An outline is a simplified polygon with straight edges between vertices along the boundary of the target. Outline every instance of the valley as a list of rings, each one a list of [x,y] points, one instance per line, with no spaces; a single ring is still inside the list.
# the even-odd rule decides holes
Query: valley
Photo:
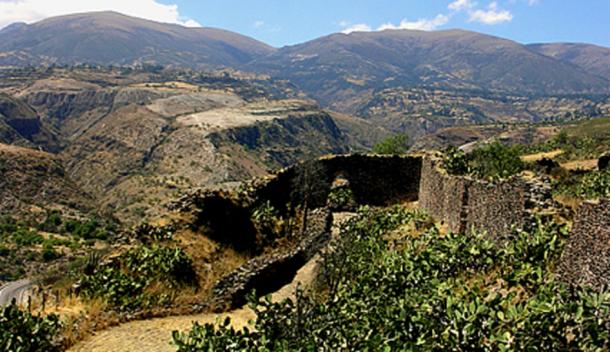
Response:
[[[106,11],[53,17],[31,23],[16,23],[0,30],[0,349],[17,334],[2,334],[3,325],[30,335],[30,350],[59,351],[160,350],[316,350],[389,350],[499,350],[526,349],[544,341],[549,350],[603,350],[610,345],[610,298],[605,290],[610,263],[607,259],[610,132],[610,49],[587,44],[563,43],[526,44],[474,31],[392,29],[332,34],[278,49],[250,37],[221,29],[162,23]]]

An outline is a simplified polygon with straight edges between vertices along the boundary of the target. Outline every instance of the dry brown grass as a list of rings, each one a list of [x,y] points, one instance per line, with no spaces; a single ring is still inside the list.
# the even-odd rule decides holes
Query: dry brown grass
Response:
[[[521,156],[521,160],[524,162],[533,162],[538,161],[544,158],[548,158],[551,159],[555,158],[563,154],[564,152],[563,150],[559,149],[556,150],[548,152],[543,152],[532,154]]]

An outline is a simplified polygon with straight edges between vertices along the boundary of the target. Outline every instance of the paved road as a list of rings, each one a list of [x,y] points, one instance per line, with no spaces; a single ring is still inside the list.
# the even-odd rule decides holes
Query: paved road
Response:
[[[0,307],[9,304],[13,298],[17,299],[18,303],[23,303],[27,297],[27,293],[33,284],[30,280],[25,279],[8,283],[0,287]]]

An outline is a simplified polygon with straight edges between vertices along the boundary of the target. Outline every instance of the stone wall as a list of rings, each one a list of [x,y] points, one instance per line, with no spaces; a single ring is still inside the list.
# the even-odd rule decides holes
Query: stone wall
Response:
[[[530,203],[528,198],[538,193],[532,191],[532,185],[517,176],[501,181],[493,183],[464,176],[449,175],[441,166],[441,159],[435,156],[427,156],[423,162],[419,196],[420,208],[447,226],[449,230],[456,232],[464,232],[472,229],[486,232],[492,240],[498,242],[504,240],[511,232],[511,228],[524,228],[530,213],[528,208]]]
[[[312,209],[326,206],[327,197],[330,192],[333,181],[338,177],[347,179],[357,204],[364,205],[388,205],[401,201],[416,201],[418,197],[422,157],[416,156],[341,155],[317,159],[307,163],[301,163],[281,170],[274,175],[253,180],[243,186],[240,192],[227,192],[200,190],[187,195],[171,206],[173,210],[192,213],[195,217],[194,223],[196,227],[205,226],[210,234],[221,242],[235,244],[252,243],[254,236],[250,216],[253,210],[262,204],[268,202],[284,216],[294,216],[289,213],[288,204],[299,205],[304,193],[308,194],[308,208]]]
[[[213,288],[214,302],[214,309],[220,311],[242,307],[246,302],[246,295],[255,290],[259,297],[274,292],[292,281],[298,270],[310,260],[321,248],[327,244],[331,237],[332,215],[328,209],[317,209],[312,211],[309,217],[307,232],[298,245],[294,248],[254,258],[220,280]]]
[[[598,202],[587,202],[580,206],[575,217],[572,231],[568,239],[557,270],[557,275],[562,281],[572,284],[585,284],[599,289],[610,287],[610,199],[605,199]]]
[[[430,156],[423,159],[422,171],[419,194],[419,202],[420,208],[424,210],[429,214],[446,225],[451,231],[458,232],[463,232],[467,229],[466,222],[466,210],[465,206],[468,200],[467,195],[467,191],[472,181],[465,178],[448,175],[446,171],[439,166],[436,158]]]
[[[283,209],[294,197],[303,198],[299,194],[304,188],[311,194],[316,195],[310,205],[311,209],[324,206],[333,182],[338,176],[347,179],[357,204],[387,205],[401,201],[414,201],[418,199],[419,185],[421,177],[422,156],[384,156],[356,154],[352,155],[340,155],[317,159],[312,162],[298,164],[282,170],[270,177],[253,181],[248,186],[251,198],[260,201],[270,201],[278,209]],[[316,176],[311,180],[304,181],[311,184],[303,186],[304,180],[308,173]]]

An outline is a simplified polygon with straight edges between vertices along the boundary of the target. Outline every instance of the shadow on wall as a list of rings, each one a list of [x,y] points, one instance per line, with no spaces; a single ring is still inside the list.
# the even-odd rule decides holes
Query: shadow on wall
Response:
[[[338,155],[304,162],[282,170],[272,176],[254,180],[244,185],[243,191],[237,194],[219,191],[203,191],[185,197],[174,206],[180,210],[195,213],[195,227],[216,241],[229,245],[241,251],[251,251],[257,247],[257,233],[251,218],[252,213],[258,207],[268,202],[284,217],[294,216],[297,207],[306,207],[310,209],[325,207],[334,180],[338,177],[347,178],[356,202],[360,205],[369,205],[380,206],[393,204],[402,201],[416,201],[418,197],[422,160],[420,156]]]

